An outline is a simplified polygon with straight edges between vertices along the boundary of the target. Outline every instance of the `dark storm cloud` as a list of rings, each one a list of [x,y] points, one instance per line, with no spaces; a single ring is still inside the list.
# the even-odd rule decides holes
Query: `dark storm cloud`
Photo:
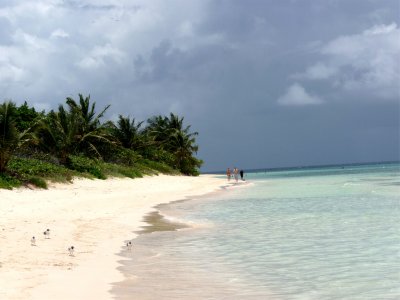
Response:
[[[398,1],[357,1],[337,0],[317,1],[309,0],[293,1],[255,0],[243,1],[237,0],[235,1],[211,1],[202,30],[209,32],[222,31],[226,33],[234,39],[239,38],[243,40],[252,39],[255,33],[262,35],[269,34],[277,39],[303,43],[307,40],[323,40],[330,39],[339,34],[351,34],[359,32],[370,26],[372,22],[380,23],[398,19]]]
[[[392,160],[399,158],[399,35],[399,5],[397,1],[310,1],[186,1],[182,0],[168,1],[66,1],[58,2],[41,0],[34,3],[14,1],[0,5],[0,39],[0,87],[3,98],[11,98],[20,102],[26,99],[44,108],[51,108],[64,101],[66,96],[75,96],[79,93],[90,93],[100,107],[112,103],[108,118],[114,118],[121,113],[143,120],[155,114],[173,112],[183,115],[194,130],[199,131],[200,157],[205,160],[204,170],[216,170],[231,166],[249,168],[361,161]]]

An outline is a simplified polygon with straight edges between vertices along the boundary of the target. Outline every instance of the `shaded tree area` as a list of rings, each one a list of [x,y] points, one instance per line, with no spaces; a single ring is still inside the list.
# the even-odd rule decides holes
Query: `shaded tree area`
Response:
[[[137,175],[160,171],[169,173],[178,172],[187,175],[198,175],[202,161],[196,158],[198,147],[196,140],[197,132],[191,132],[190,126],[184,126],[184,118],[172,113],[168,116],[154,116],[148,119],[146,124],[131,117],[120,115],[117,121],[103,121],[104,115],[110,106],[108,105],[97,112],[95,102],[91,101],[90,96],[85,97],[80,94],[78,100],[68,97],[64,104],[60,104],[56,110],[38,112],[26,102],[19,107],[11,101],[6,101],[0,105],[0,178],[16,177],[17,179],[26,175],[21,173],[35,173],[35,165],[40,164],[41,169],[47,164],[45,170],[59,167],[69,170],[92,173],[99,178],[106,176],[95,175],[102,172],[100,169],[118,170],[130,177]],[[92,170],[95,165],[102,166],[99,170]]]
[[[146,133],[158,148],[171,155],[169,164],[171,164],[185,174],[192,174],[195,170],[201,166],[202,162],[193,156],[194,153],[197,153],[198,149],[195,138],[198,134],[198,132],[190,132],[191,125],[184,127],[183,123],[184,119],[172,113],[171,112],[169,117],[165,116],[156,116],[148,119],[148,126],[145,130]]]

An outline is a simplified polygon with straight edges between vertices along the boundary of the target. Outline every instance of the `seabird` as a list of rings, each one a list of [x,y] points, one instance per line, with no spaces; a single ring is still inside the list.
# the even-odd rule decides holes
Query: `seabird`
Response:
[[[31,244],[32,246],[36,246],[36,240],[34,235],[31,239]]]
[[[72,247],[68,248],[69,254],[70,256],[74,256],[74,246],[70,246]]]
[[[46,236],[44,237],[48,239],[50,238],[50,229],[48,229],[42,233]]]
[[[132,247],[132,243],[130,240],[126,245],[126,246],[129,252],[130,250],[131,252]]]

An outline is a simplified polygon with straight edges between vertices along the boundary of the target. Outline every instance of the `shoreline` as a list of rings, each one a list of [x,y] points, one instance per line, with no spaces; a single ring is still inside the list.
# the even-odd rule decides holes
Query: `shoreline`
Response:
[[[121,260],[120,270],[125,276],[125,280],[114,283],[112,291],[116,299],[131,299],[133,294],[137,299],[196,299],[218,299],[218,295],[223,299],[233,298],[232,290],[243,288],[237,281],[227,282],[198,268],[185,268],[185,263],[181,264],[179,259],[187,260],[186,254],[194,250],[189,246],[188,250],[182,249],[170,253],[164,246],[175,240],[178,245],[181,237],[188,236],[192,238],[201,232],[213,229],[213,224],[201,221],[196,223],[187,218],[181,210],[183,205],[184,209],[210,202],[221,201],[228,201],[230,193],[235,193],[235,189],[247,188],[253,184],[247,182],[228,182],[219,189],[209,193],[195,197],[171,202],[155,206],[156,210],[149,213],[144,217],[146,223],[133,242],[134,246],[133,253],[125,249],[119,253]],[[204,288],[208,291],[204,295]]]
[[[225,180],[225,184],[221,185],[219,188],[204,194],[188,197],[184,199],[176,200],[164,203],[160,203],[154,206],[152,211],[150,211],[143,216],[143,220],[144,224],[139,228],[142,228],[134,233],[138,233],[137,237],[144,234],[149,234],[154,232],[171,231],[177,231],[183,229],[191,228],[191,225],[184,221],[178,220],[170,220],[168,215],[165,215],[164,208],[177,203],[181,203],[189,201],[197,200],[210,199],[214,194],[217,198],[229,188],[241,188],[246,187],[252,183],[246,182],[230,182]],[[208,174],[204,176],[217,176]]]
[[[138,236],[138,232],[145,224],[144,217],[153,211],[156,205],[204,195],[226,186],[226,179],[218,178],[214,175],[202,175],[198,177],[172,176],[161,175],[137,179],[119,178],[103,180],[75,179],[73,184],[51,184],[49,190],[31,190],[26,188],[11,190],[0,190],[1,223],[0,239],[2,243],[0,254],[0,299],[113,299],[111,292],[113,283],[123,281],[125,275],[117,269],[121,264],[119,255],[127,240],[131,240]],[[42,232],[48,228],[51,230],[51,239],[45,239]],[[72,244],[75,248],[74,256],[68,256],[68,249]],[[36,246],[30,246],[30,240],[33,234],[36,238]]]

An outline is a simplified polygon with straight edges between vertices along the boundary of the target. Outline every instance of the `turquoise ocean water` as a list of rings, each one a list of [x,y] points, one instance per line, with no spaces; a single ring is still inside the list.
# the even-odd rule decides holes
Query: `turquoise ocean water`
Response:
[[[177,231],[157,232],[141,235],[135,242],[135,252],[124,263],[123,271],[133,276],[124,284],[127,294],[142,295],[137,299],[400,299],[400,164],[394,163],[356,166],[332,167],[247,173],[245,184],[230,184],[226,189],[203,198],[160,206],[158,211],[170,220],[188,223],[190,227]],[[164,283],[155,286],[154,282]]]

